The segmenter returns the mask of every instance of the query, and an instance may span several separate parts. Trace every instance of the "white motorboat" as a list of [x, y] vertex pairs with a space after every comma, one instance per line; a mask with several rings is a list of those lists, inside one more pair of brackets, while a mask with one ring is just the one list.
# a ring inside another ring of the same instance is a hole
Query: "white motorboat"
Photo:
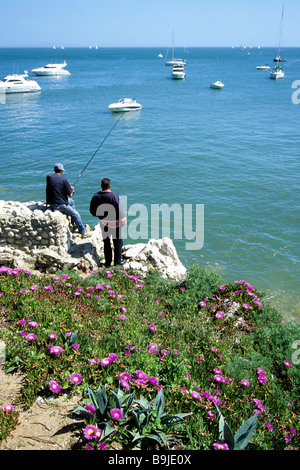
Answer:
[[109, 105], [108, 108], [113, 112], [121, 112], [136, 111], [142, 109], [142, 105], [138, 103], [137, 103], [135, 99], [126, 98], [122, 98], [116, 102]]
[[270, 66], [268, 65], [259, 65], [261, 66], [257, 66], [256, 69], [259, 70], [269, 70], [270, 68]]
[[64, 63], [57, 64], [53, 63], [48, 64], [43, 67], [32, 69], [31, 72], [38, 76], [52, 76], [57, 75], [61, 76], [70, 75], [70, 71], [64, 70], [67, 64], [64, 60]]
[[225, 86], [224, 85], [221, 81], [217, 81], [211, 84], [210, 85], [211, 88], [216, 89], [221, 89]]
[[184, 66], [182, 65], [177, 65], [179, 64], [175, 65], [174, 65], [172, 70], [172, 74], [171, 74], [173, 79], [184, 79], [186, 75], [186, 74], [184, 70]]
[[41, 90], [41, 88], [35, 80], [25, 78], [29, 76], [26, 70], [23, 75], [19, 74], [11, 74], [6, 76], [0, 83], [0, 93], [19, 93], [36, 92]]
[[270, 78], [276, 80], [284, 78], [284, 71], [282, 67], [278, 65], [274, 67], [270, 73]]

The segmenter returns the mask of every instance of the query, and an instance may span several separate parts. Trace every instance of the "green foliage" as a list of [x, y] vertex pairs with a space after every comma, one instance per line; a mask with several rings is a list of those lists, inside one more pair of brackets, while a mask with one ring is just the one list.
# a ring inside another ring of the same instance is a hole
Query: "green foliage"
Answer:
[[[54, 276], [35, 277], [23, 271], [0, 271], [1, 293], [0, 302], [8, 328], [0, 330], [0, 336], [5, 342], [5, 373], [21, 371], [24, 377], [20, 400], [27, 408], [39, 396], [48, 397], [56, 393], [81, 394], [96, 408], [94, 414], [79, 406], [76, 412], [82, 416], [85, 423], [95, 424], [102, 430], [101, 441], [109, 447], [113, 441], [125, 449], [133, 445], [146, 446], [160, 446], [170, 449], [211, 449], [219, 437], [217, 419], [212, 410], [217, 403], [225, 416], [230, 416], [230, 427], [220, 418], [222, 435], [232, 448], [271, 449], [278, 450], [286, 448], [288, 439], [290, 448], [296, 448], [300, 431], [298, 420], [299, 411], [298, 393], [300, 384], [299, 367], [291, 359], [295, 353], [294, 344], [299, 338], [299, 326], [291, 322], [282, 323], [280, 315], [263, 302], [263, 295], [244, 281], [225, 283], [218, 274], [198, 266], [192, 266], [183, 282], [164, 280], [154, 270], [143, 279], [131, 271], [101, 269], [84, 278], [73, 272], [58, 273]], [[123, 417], [119, 420], [113, 420], [110, 413], [113, 408], [122, 409]], [[72, 373], [78, 373], [82, 376], [78, 384], [69, 380]], [[50, 381], [57, 383], [60, 392], [52, 391]], [[258, 370], [263, 370], [263, 380], [259, 380]], [[55, 354], [50, 346], [62, 348]], [[35, 335], [37, 339], [29, 340], [27, 334]], [[238, 429], [234, 435], [230, 429]], [[82, 448], [87, 444], [80, 440]], [[267, 424], [274, 427], [270, 432]]]
[[250, 441], [254, 433], [257, 423], [257, 414], [255, 414], [250, 418], [245, 421], [238, 429], [234, 435], [217, 406], [216, 407], [219, 414], [219, 439], [225, 442], [228, 446], [229, 450], [244, 450]]

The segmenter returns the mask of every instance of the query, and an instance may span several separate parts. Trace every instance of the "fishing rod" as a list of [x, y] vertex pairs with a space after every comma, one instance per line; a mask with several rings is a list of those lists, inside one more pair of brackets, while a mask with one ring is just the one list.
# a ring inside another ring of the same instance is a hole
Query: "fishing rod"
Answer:
[[77, 182], [82, 175], [97, 153], [103, 144], [115, 127], [122, 117], [123, 115], [123, 113], [122, 112], [120, 116], [118, 119], [110, 130], [102, 141], [101, 143], [88, 162], [85, 166], [82, 171], [78, 176], [76, 180], [73, 185], [74, 187]]

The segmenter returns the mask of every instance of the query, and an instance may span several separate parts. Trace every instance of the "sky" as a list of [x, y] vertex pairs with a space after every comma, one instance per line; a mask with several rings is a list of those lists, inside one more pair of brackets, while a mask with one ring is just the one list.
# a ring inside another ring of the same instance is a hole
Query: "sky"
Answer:
[[118, 47], [170, 47], [172, 43], [172, 34], [173, 30], [175, 47], [253, 46], [270, 47], [278, 46], [282, 9], [284, 3], [284, 11], [281, 47], [300, 47], [300, 0], [0, 0], [0, 47], [45, 47], [54, 46], [75, 47], [81, 46]]

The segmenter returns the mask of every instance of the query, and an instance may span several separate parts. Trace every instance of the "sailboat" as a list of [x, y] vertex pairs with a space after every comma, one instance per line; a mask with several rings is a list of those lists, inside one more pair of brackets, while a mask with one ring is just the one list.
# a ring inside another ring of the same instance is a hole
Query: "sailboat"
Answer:
[[279, 64], [280, 60], [281, 61], [286, 59], [281, 59], [280, 54], [281, 37], [282, 33], [282, 26], [284, 11], [284, 5], [283, 5], [281, 18], [280, 35], [279, 40], [279, 44], [278, 53], [274, 61], [276, 61], [277, 65], [273, 67], [272, 71], [270, 73], [270, 78], [276, 80], [284, 78], [284, 72], [283, 68]]
[[168, 53], [169, 49], [167, 51], [165, 59], [165, 65], [167, 66], [182, 65], [182, 66], [186, 64], [186, 62], [184, 59], [180, 59], [174, 58], [174, 32], [173, 30], [172, 39], [172, 59], [168, 61], [167, 60]]

